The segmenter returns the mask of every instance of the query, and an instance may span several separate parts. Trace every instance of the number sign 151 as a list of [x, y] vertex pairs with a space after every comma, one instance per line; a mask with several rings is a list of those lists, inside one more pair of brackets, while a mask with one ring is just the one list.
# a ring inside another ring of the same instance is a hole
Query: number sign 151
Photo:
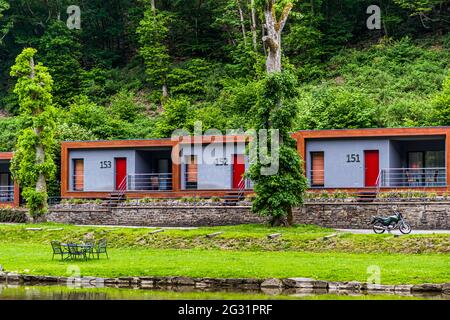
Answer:
[[346, 155], [347, 159], [347, 163], [353, 163], [358, 162], [359, 164], [360, 160], [360, 155], [358, 154], [348, 154]]

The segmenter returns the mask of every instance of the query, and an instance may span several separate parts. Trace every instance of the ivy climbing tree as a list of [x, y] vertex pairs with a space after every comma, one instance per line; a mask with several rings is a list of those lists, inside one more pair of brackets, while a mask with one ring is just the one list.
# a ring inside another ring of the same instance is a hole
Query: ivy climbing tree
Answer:
[[26, 48], [17, 57], [14, 65], [11, 70], [11, 76], [18, 78], [13, 92], [17, 95], [20, 107], [20, 115], [23, 119], [24, 126], [18, 138], [11, 166], [11, 170], [15, 178], [19, 183], [22, 189], [22, 195], [26, 202], [32, 216], [38, 218], [47, 211], [47, 182], [54, 176], [56, 168], [54, 163], [52, 149], [53, 151], [56, 112], [52, 102], [52, 89], [53, 81], [46, 67], [41, 64], [35, 64], [34, 57], [37, 51], [32, 48]]
[[273, 137], [268, 133], [267, 153], [272, 155], [277, 151], [273, 149], [278, 147], [278, 171], [274, 174], [265, 175], [261, 159], [265, 153], [265, 145], [261, 146], [261, 140], [257, 146], [258, 156], [257, 161], [253, 161], [249, 171], [249, 177], [255, 184], [254, 189], [256, 196], [252, 205], [253, 212], [263, 216], [269, 216], [271, 225], [276, 226], [282, 225], [289, 226], [293, 224], [293, 208], [302, 204], [304, 193], [307, 187], [307, 182], [304, 175], [302, 162], [296, 149], [296, 141], [290, 135], [297, 110], [294, 100], [296, 81], [295, 76], [288, 72], [274, 72], [269, 74], [261, 82], [260, 92], [255, 112], [256, 117], [254, 126], [256, 130], [264, 129], [279, 130], [279, 143], [272, 141]]
[[[257, 131], [265, 130], [278, 132], [278, 137], [268, 134], [266, 138], [270, 141], [266, 144], [259, 140], [256, 147], [258, 156], [252, 162], [249, 173], [249, 177], [255, 184], [254, 190], [257, 196], [253, 202], [252, 210], [258, 214], [271, 217], [270, 222], [272, 226], [284, 225], [289, 226], [293, 224], [293, 208], [303, 203], [303, 196], [308, 185], [302, 169], [303, 165], [296, 148], [296, 140], [290, 136], [297, 110], [295, 100], [297, 81], [295, 76], [289, 72], [281, 71], [281, 33], [289, 13], [292, 8], [292, 2], [280, 1], [282, 8], [281, 18], [277, 21], [276, 14], [276, 0], [266, 0], [265, 5], [266, 27], [269, 35], [263, 37], [269, 48], [266, 66], [267, 76], [260, 82], [260, 91], [255, 113], [256, 117], [254, 126]], [[269, 158], [278, 162], [278, 170], [270, 174], [265, 174], [263, 163], [267, 160], [263, 158]], [[278, 152], [278, 157], [273, 156]]]

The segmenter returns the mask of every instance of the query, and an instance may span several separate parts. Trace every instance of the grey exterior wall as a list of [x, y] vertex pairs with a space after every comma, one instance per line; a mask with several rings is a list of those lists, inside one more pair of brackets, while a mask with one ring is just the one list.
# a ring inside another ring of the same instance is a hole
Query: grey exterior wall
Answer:
[[401, 168], [405, 166], [406, 166], [406, 162], [402, 158], [402, 151], [403, 153], [400, 143], [397, 141], [390, 141], [389, 158], [390, 168]]
[[[389, 156], [390, 150], [389, 139], [348, 139], [344, 140], [328, 139], [306, 140], [306, 154], [307, 160], [306, 167], [308, 180], [311, 180], [311, 152], [317, 152], [322, 151], [324, 152], [325, 188], [360, 188], [365, 186], [364, 155], [364, 150], [379, 150], [379, 161], [380, 169], [385, 168], [389, 168]], [[347, 155], [355, 154], [359, 155], [360, 162], [347, 163]]]
[[[170, 158], [171, 154], [167, 148], [163, 150], [153, 150], [147, 153], [142, 149], [78, 149], [69, 151], [69, 190], [73, 192], [73, 159], [84, 159], [84, 191], [110, 192], [115, 190], [115, 175], [114, 158], [121, 157], [127, 158], [127, 174], [144, 173], [155, 173], [159, 171], [157, 167], [157, 160], [160, 159]], [[244, 143], [226, 144], [224, 148], [222, 144], [213, 144], [201, 146], [194, 146], [186, 145], [181, 147], [182, 162], [181, 167], [181, 188], [185, 190], [185, 171], [186, 157], [190, 155], [197, 155], [198, 163], [198, 189], [207, 190], [232, 189], [233, 175], [233, 167], [232, 163], [234, 154], [245, 154], [245, 147]], [[219, 158], [227, 158], [227, 165], [216, 165], [215, 160]], [[100, 168], [100, 161], [111, 161], [111, 168]], [[245, 166], [247, 171], [249, 165], [247, 156], [245, 156]], [[171, 172], [171, 166], [169, 165], [169, 172]]]
[[[84, 191], [96, 191], [100, 192], [105, 191], [109, 192], [115, 190], [115, 169], [114, 158], [120, 157], [127, 158], [127, 173], [130, 174], [135, 172], [135, 150], [131, 149], [100, 149], [96, 150], [84, 149], [72, 150], [69, 153], [69, 190], [73, 191], [73, 171], [74, 173], [73, 162], [74, 159], [84, 159]], [[100, 168], [100, 161], [111, 161], [111, 168]]]
[[[324, 151], [325, 188], [360, 188], [365, 186], [364, 153], [365, 150], [379, 150], [379, 169], [400, 168], [408, 168], [407, 153], [413, 151], [432, 151], [445, 150], [445, 138], [436, 138], [398, 139], [387, 137], [388, 138], [376, 139], [315, 139], [306, 141], [307, 173], [308, 180], [311, 180], [311, 152]], [[347, 155], [358, 154], [361, 162], [347, 162]], [[395, 182], [389, 180], [389, 186], [396, 187]]]
[[[193, 146], [187, 145], [181, 147], [182, 162], [181, 169], [181, 188], [184, 189], [186, 188], [185, 178], [186, 174], [185, 165], [189, 156], [196, 155], [198, 163], [198, 189], [204, 190], [227, 189], [232, 189], [233, 175], [233, 165], [232, 163], [234, 154], [245, 154], [245, 143], [229, 143], [225, 144], [219, 143], [212, 143], [212, 144], [200, 146], [200, 145]], [[226, 158], [227, 160], [227, 165], [215, 165], [215, 159]], [[245, 156], [245, 166], [247, 171], [249, 165], [247, 156]]]

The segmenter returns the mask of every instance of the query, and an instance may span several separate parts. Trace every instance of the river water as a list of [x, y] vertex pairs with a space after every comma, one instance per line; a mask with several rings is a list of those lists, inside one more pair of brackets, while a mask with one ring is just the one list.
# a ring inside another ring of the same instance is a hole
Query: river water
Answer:
[[283, 292], [269, 291], [265, 292], [257, 291], [202, 291], [189, 288], [178, 287], [176, 288], [155, 290], [137, 289], [105, 288], [76, 288], [64, 286], [48, 285], [38, 285], [28, 286], [5, 284], [0, 284], [0, 300], [168, 300], [173, 299], [182, 300], [186, 299], [193, 300], [197, 300], [217, 299], [221, 300], [234, 299], [244, 300], [285, 299], [312, 299], [316, 300], [325, 299], [331, 300], [340, 299], [361, 299], [365, 300], [380, 299], [441, 299], [450, 300], [450, 295], [401, 295], [349, 293], [329, 294], [325, 292], [320, 294], [308, 292]]

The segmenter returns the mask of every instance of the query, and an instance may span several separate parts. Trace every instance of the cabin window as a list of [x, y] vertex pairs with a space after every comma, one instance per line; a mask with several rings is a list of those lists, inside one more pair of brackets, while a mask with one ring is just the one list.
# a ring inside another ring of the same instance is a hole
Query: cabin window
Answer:
[[311, 186], [316, 187], [323, 187], [324, 185], [324, 152], [311, 152]]
[[408, 168], [438, 168], [445, 167], [445, 155], [443, 150], [439, 151], [430, 151], [408, 152]]
[[186, 168], [186, 189], [197, 189], [198, 181], [198, 171], [197, 156], [192, 155], [187, 157]]
[[408, 155], [408, 164], [409, 168], [413, 168], [414, 169], [419, 168], [423, 168], [424, 166], [424, 156], [423, 152], [409, 152]]
[[73, 162], [73, 190], [76, 191], [83, 191], [84, 189], [84, 160], [82, 159], [74, 159]]
[[429, 151], [425, 152], [425, 167], [430, 168], [440, 168], [445, 167], [445, 158], [444, 151], [442, 150], [440, 151]]

